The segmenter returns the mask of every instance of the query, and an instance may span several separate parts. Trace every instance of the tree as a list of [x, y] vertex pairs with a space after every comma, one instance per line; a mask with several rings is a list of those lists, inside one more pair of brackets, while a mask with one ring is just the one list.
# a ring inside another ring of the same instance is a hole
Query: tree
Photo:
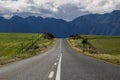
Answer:
[[73, 35], [70, 35], [70, 38], [75, 39], [81, 39], [81, 36], [77, 34]]
[[88, 39], [83, 38], [81, 44], [82, 42], [83, 48], [83, 52], [87, 50], [88, 40]]
[[82, 42], [83, 46], [85, 44], [88, 44], [88, 39], [83, 39]]
[[53, 35], [50, 33], [43, 33], [43, 36], [42, 34], [43, 38], [48, 39], [54, 39], [55, 38], [54, 35]]

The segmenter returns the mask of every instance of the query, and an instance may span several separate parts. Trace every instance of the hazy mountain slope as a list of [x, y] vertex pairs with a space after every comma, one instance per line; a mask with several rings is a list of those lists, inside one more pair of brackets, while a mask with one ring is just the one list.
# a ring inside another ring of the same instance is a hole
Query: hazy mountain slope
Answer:
[[78, 29], [83, 31], [78, 31], [84, 34], [94, 34], [109, 35], [120, 35], [120, 11], [113, 11], [112, 13], [102, 14], [104, 15], [93, 14], [82, 16], [77, 18], [71, 22], [71, 25], [75, 27], [76, 28], [80, 28]]
[[18, 16], [14, 16], [10, 19], [5, 19], [2, 17], [0, 17], [0, 32], [19, 32], [32, 33], [45, 32], [49, 32], [53, 34], [57, 37], [66, 37], [72, 34], [86, 34], [103, 35], [120, 35], [120, 11], [113, 11], [112, 13], [102, 14], [91, 14], [83, 16], [81, 16], [77, 18], [70, 22], [65, 21], [61, 19], [49, 18], [36, 17], [32, 16], [25, 18], [20, 17]]

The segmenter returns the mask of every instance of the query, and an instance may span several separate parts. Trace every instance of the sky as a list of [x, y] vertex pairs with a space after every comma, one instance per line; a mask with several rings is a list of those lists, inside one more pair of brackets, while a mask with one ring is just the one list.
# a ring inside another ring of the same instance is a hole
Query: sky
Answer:
[[51, 17], [67, 20], [69, 21], [75, 19], [76, 17], [88, 14], [96, 14], [96, 13], [100, 14], [109, 13], [113, 11], [114, 10], [120, 10], [120, 0], [0, 0], [0, 16], [2, 16], [6, 18], [9, 18], [15, 15], [18, 15], [23, 17], [32, 16], [50, 17]]

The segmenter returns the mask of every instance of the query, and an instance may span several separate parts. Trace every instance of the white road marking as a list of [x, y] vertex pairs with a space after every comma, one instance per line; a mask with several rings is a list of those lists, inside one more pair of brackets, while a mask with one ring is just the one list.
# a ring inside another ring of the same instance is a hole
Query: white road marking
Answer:
[[55, 80], [60, 80], [61, 76], [61, 64], [62, 56], [62, 52], [60, 55], [60, 59], [59, 60], [57, 69], [56, 78]]
[[56, 67], [57, 63], [57, 62], [55, 62], [54, 64]]
[[54, 74], [54, 71], [51, 71], [48, 77], [48, 78], [52, 79], [50, 78], [53, 78]]

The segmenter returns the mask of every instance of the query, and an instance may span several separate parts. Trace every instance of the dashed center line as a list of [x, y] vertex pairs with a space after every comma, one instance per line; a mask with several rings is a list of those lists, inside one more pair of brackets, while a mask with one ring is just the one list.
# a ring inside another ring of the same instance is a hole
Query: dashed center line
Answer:
[[[55, 67], [58, 63], [56, 74], [55, 80], [60, 80], [61, 78], [61, 66], [62, 56], [61, 47], [62, 43], [61, 45], [61, 39], [60, 41], [60, 55], [58, 55], [57, 62], [54, 63], [54, 65]], [[54, 71], [51, 71], [48, 77], [50, 79], [52, 79], [55, 73]]]
[[56, 67], [57, 63], [57, 62], [55, 62], [54, 64]]
[[49, 79], [53, 78], [54, 74], [54, 71], [51, 71], [48, 77]]

